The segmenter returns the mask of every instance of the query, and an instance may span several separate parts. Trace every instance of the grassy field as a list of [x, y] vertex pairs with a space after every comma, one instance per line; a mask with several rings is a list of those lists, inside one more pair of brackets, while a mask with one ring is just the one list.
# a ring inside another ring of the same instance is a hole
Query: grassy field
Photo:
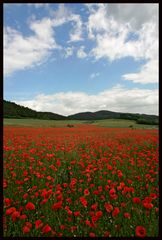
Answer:
[[143, 129], [157, 129], [158, 127], [158, 125], [151, 125], [141, 124], [137, 124], [136, 121], [131, 120], [119, 119], [108, 119], [104, 120], [98, 120], [93, 122], [93, 124], [97, 125], [97, 126], [113, 128], [127, 128], [131, 126], [132, 124], [133, 128], [141, 129], [145, 128]]
[[20, 126], [39, 127], [66, 127], [68, 123], [69, 124], [73, 124], [75, 128], [75, 124], [91, 124], [103, 127], [116, 128], [127, 128], [131, 126], [132, 124], [133, 128], [146, 129], [156, 129], [159, 127], [156, 125], [152, 125], [138, 124], [134, 121], [133, 120], [115, 119], [110, 119], [90, 121], [72, 120], [49, 120], [31, 119], [5, 119], [5, 117], [3, 121], [4, 125], [16, 126]]
[[39, 127], [64, 127], [68, 124], [70, 124], [74, 125], [75, 124], [80, 124], [85, 122], [83, 121], [71, 120], [67, 121], [63, 120], [48, 120], [32, 119], [4, 119], [4, 125], [18, 126], [22, 126]]

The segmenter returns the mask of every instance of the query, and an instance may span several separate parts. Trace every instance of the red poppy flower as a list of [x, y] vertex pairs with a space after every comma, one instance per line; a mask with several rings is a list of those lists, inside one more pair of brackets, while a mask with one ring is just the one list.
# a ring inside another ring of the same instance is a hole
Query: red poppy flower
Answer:
[[42, 221], [40, 220], [36, 220], [35, 223], [35, 228], [37, 229], [42, 227], [43, 225]]
[[7, 186], [7, 181], [5, 179], [3, 182], [3, 188], [7, 188], [8, 184]]
[[139, 199], [141, 198], [135, 197], [132, 199], [133, 203], [137, 204], [140, 203], [141, 200]]
[[146, 229], [142, 226], [137, 226], [135, 230], [136, 236], [139, 237], [145, 237], [146, 235]]
[[155, 212], [158, 213], [159, 212], [159, 208], [155, 208]]
[[40, 206], [41, 205], [45, 204], [48, 200], [49, 199], [44, 199], [40, 202]]
[[113, 206], [111, 204], [107, 203], [105, 203], [104, 206], [107, 212], [109, 213], [113, 210]]
[[61, 208], [62, 206], [62, 201], [55, 203], [52, 205], [52, 210], [57, 210]]
[[132, 184], [133, 181], [129, 179], [127, 179], [128, 184]]
[[95, 215], [99, 218], [103, 215], [102, 211], [97, 211]]
[[111, 165], [107, 165], [107, 169], [110, 170], [112, 170], [113, 169]]
[[99, 218], [99, 216], [98, 218], [95, 214], [93, 217], [92, 215], [92, 222], [94, 225], [96, 221], [97, 222]]
[[76, 217], [80, 215], [80, 212], [79, 211], [75, 211], [74, 213], [74, 217], [75, 215]]
[[63, 200], [63, 197], [61, 193], [60, 195], [56, 196], [56, 199], [59, 201]]
[[121, 205], [121, 207], [126, 207], [126, 203], [124, 202], [122, 202]]
[[102, 186], [98, 186], [99, 193], [100, 192], [102, 192], [103, 188], [102, 190]]
[[66, 198], [66, 202], [67, 202], [71, 204], [72, 202], [71, 198]]
[[90, 237], [95, 237], [96, 236], [95, 233], [91, 232], [89, 234]]
[[110, 194], [110, 198], [113, 200], [117, 199], [118, 197], [118, 195], [116, 194], [112, 194], [111, 196]]
[[47, 180], [51, 181], [50, 180], [53, 178], [51, 176], [47, 176]]
[[69, 208], [67, 211], [68, 215], [72, 215], [73, 213]]
[[128, 212], [124, 213], [124, 217], [130, 219], [131, 217], [130, 213], [126, 213]]
[[119, 214], [120, 211], [118, 207], [115, 207], [112, 213], [112, 216], [115, 217]]
[[12, 220], [15, 221], [17, 217], [18, 219], [20, 217], [20, 213], [18, 211], [14, 211], [12, 214]]
[[29, 210], [34, 210], [35, 209], [35, 205], [31, 202], [28, 202], [26, 205], [26, 209]]
[[63, 187], [65, 188], [69, 185], [67, 183], [63, 183]]
[[6, 215], [11, 215], [15, 210], [16, 212], [16, 208], [14, 207], [12, 207], [6, 210]]
[[110, 188], [109, 194], [112, 195], [116, 193], [116, 191], [113, 187], [111, 190]]
[[85, 220], [85, 224], [89, 226], [90, 228], [92, 226], [91, 222], [89, 220]]
[[93, 193], [94, 195], [98, 195], [99, 193], [99, 191], [98, 190], [94, 190]]
[[105, 196], [103, 195], [101, 195], [100, 198], [101, 200], [105, 200]]
[[153, 193], [150, 193], [150, 196], [152, 199], [156, 199], [157, 198], [157, 194]]
[[19, 219], [22, 220], [28, 217], [24, 214], [20, 216]]
[[64, 225], [60, 225], [60, 229], [62, 230], [66, 229], [66, 226]]
[[146, 198], [142, 201], [145, 202], [151, 203], [152, 202], [152, 198], [150, 197], [144, 197]]
[[52, 230], [50, 226], [47, 224], [43, 227], [42, 231], [43, 233], [47, 233], [51, 231]]
[[37, 198], [39, 195], [39, 193], [37, 192], [34, 194]]
[[72, 233], [74, 231], [77, 230], [77, 226], [73, 226], [70, 228]]
[[98, 205], [98, 203], [96, 203], [92, 205], [91, 208], [92, 210], [96, 210]]
[[80, 201], [84, 207], [86, 207], [88, 203], [86, 199], [84, 197], [80, 197]]
[[144, 202], [143, 205], [146, 209], [150, 209], [153, 208], [153, 204], [148, 202]]
[[26, 226], [24, 226], [23, 229], [23, 233], [27, 233], [30, 232], [30, 228]]
[[32, 224], [29, 222], [25, 222], [25, 224], [28, 228], [32, 228]]
[[28, 175], [28, 171], [26, 170], [24, 171], [22, 176], [27, 176]]
[[84, 190], [84, 195], [87, 196], [90, 194], [89, 190], [87, 189]]
[[6, 207], [9, 207], [11, 204], [12, 200], [8, 198], [5, 198], [4, 200]]

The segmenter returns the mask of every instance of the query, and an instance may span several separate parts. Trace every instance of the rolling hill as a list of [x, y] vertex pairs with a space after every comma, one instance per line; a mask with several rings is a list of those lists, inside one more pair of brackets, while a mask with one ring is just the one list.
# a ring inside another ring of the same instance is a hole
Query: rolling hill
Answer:
[[57, 120], [93, 120], [114, 119], [123, 119], [134, 120], [138, 123], [143, 124], [158, 124], [159, 122], [159, 117], [155, 115], [140, 114], [136, 113], [137, 114], [131, 113], [125, 113], [115, 112], [104, 110], [99, 111], [95, 112], [84, 112], [71, 115], [67, 117], [55, 113], [47, 112], [38, 112], [29, 108], [18, 105], [15, 103], [9, 101], [3, 100], [3, 114], [4, 118], [32, 118], [36, 119]]
[[3, 101], [3, 112], [4, 118], [31, 118], [40, 119], [57, 120], [62, 120], [66, 119], [66, 117], [61, 115], [49, 112], [38, 112], [29, 108], [22, 106], [18, 105], [15, 103], [4, 100]]

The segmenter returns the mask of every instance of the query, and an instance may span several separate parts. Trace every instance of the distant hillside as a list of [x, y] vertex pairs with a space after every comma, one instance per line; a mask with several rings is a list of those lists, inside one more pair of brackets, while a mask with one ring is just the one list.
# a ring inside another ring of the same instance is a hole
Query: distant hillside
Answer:
[[92, 120], [113, 119], [123, 119], [134, 120], [138, 123], [143, 124], [158, 124], [159, 122], [159, 117], [155, 115], [140, 114], [126, 113], [114, 112], [105, 110], [94, 112], [84, 112], [71, 115], [67, 117], [57, 114], [49, 112], [38, 112], [29, 108], [21, 106], [9, 101], [4, 100], [3, 103], [3, 110], [4, 118], [33, 118], [37, 119], [58, 120], [63, 120], [67, 119], [72, 120]]
[[34, 110], [15, 104], [15, 103], [4, 100], [3, 103], [3, 114], [5, 118], [33, 118], [40, 119], [57, 120], [62, 120], [66, 119], [66, 117], [61, 115], [49, 112], [38, 112]]
[[95, 120], [106, 119], [113, 118], [117, 119], [115, 118], [120, 118], [120, 113], [113, 112], [104, 110], [103, 111], [91, 112], [87, 112], [79, 113], [68, 116], [69, 119], [87, 120]]
[[158, 124], [159, 122], [159, 117], [155, 115], [140, 114], [126, 113], [115, 112], [103, 110], [102, 111], [92, 112], [87, 112], [79, 113], [68, 116], [68, 119], [83, 120], [93, 120], [110, 119], [123, 119], [134, 120], [138, 123], [143, 124]]

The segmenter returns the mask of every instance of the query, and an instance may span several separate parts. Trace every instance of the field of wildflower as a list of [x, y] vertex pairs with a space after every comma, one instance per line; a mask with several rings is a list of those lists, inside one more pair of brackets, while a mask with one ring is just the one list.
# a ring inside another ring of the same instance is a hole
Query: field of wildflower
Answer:
[[155, 237], [159, 235], [159, 191], [158, 130], [152, 129], [153, 130], [118, 128], [106, 128], [89, 125], [77, 125], [73, 128], [48, 128], [14, 127], [10, 126], [4, 127], [3, 162], [3, 195], [4, 199], [3, 228], [4, 236], [11, 237], [87, 237], [142, 237], [146, 236]]

